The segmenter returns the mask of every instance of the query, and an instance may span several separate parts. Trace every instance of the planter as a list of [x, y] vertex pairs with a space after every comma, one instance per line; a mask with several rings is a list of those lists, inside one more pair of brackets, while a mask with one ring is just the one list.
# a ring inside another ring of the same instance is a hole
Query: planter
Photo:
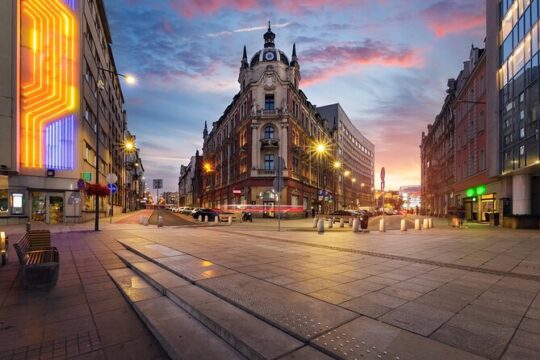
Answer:
[[516, 229], [540, 229], [540, 216], [534, 215], [510, 215], [508, 216], [504, 216], [503, 221], [503, 227], [507, 228]]

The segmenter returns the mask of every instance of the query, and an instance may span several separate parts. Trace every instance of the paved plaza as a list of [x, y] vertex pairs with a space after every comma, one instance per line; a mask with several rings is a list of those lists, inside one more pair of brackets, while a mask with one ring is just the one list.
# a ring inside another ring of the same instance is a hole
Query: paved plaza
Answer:
[[[315, 233], [308, 220], [284, 222], [283, 231], [277, 233], [274, 222], [227, 225], [148, 227], [124, 221], [105, 226], [97, 235], [85, 225], [53, 228], [53, 244], [59, 248], [61, 261], [59, 282], [52, 290], [23, 290], [19, 282], [15, 255], [12, 251], [9, 265], [0, 268], [0, 359], [68, 358], [157, 359], [180, 353], [186, 358], [198, 358], [196, 337], [174, 349], [167, 346], [178, 340], [164, 335], [168, 329], [185, 323], [183, 334], [208, 338], [207, 351], [221, 353], [221, 358], [354, 359], [479, 359], [539, 359], [540, 352], [540, 233], [473, 226], [467, 229], [452, 229], [437, 221], [435, 229], [403, 232], [395, 230], [355, 234], [348, 228], [329, 229], [322, 235]], [[23, 229], [13, 227], [9, 236], [14, 240]], [[239, 327], [238, 322], [249, 324], [250, 331]], [[256, 337], [256, 333], [267, 334], [266, 338]]]

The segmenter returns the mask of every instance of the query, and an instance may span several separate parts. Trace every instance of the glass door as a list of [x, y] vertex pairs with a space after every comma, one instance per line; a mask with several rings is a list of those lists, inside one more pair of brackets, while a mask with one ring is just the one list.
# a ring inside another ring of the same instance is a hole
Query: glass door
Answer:
[[49, 223], [52, 224], [62, 223], [63, 221], [63, 206], [64, 200], [62, 195], [50, 195], [49, 198]]
[[42, 192], [32, 192], [32, 210], [31, 217], [32, 221], [39, 221], [46, 222], [46, 194]]
[[263, 201], [263, 217], [268, 218], [275, 218], [274, 203], [273, 201]]

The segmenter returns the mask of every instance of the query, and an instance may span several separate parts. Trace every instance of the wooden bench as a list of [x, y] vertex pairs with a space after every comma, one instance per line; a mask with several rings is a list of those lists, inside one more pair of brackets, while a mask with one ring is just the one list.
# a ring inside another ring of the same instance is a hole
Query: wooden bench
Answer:
[[32, 249], [37, 248], [44, 248], [51, 247], [51, 238], [50, 231], [48, 230], [31, 230], [27, 232], [30, 242], [30, 246]]
[[[15, 249], [18, 257], [24, 288], [33, 287], [53, 286], [57, 283], [59, 268], [59, 255], [58, 251], [55, 247], [47, 246], [34, 247], [32, 243], [32, 230], [23, 236], [19, 242], [14, 244]], [[46, 235], [40, 232], [36, 242], [39, 244], [44, 244]], [[50, 232], [49, 234], [49, 245], [50, 243]]]

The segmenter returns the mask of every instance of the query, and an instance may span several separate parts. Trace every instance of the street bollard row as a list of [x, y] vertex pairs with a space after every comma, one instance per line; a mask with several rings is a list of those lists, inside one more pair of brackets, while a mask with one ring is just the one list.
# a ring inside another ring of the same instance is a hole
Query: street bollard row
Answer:
[[[432, 218], [423, 218], [422, 223], [420, 219], [415, 219], [414, 226], [415, 230], [429, 229], [433, 228], [433, 222]], [[324, 233], [325, 225], [325, 220], [322, 218], [313, 218], [313, 228], [317, 230], [319, 234]], [[354, 233], [360, 232], [360, 220], [356, 218], [352, 221], [348, 221], [349, 225]], [[379, 232], [385, 232], [386, 228], [385, 219], [380, 219], [379, 224]], [[400, 226], [400, 231], [408, 231], [407, 223], [405, 219], [401, 219]], [[334, 218], [330, 218], [328, 224], [328, 228], [332, 230], [334, 223]], [[340, 219], [340, 228], [344, 228], [344, 219]]]

